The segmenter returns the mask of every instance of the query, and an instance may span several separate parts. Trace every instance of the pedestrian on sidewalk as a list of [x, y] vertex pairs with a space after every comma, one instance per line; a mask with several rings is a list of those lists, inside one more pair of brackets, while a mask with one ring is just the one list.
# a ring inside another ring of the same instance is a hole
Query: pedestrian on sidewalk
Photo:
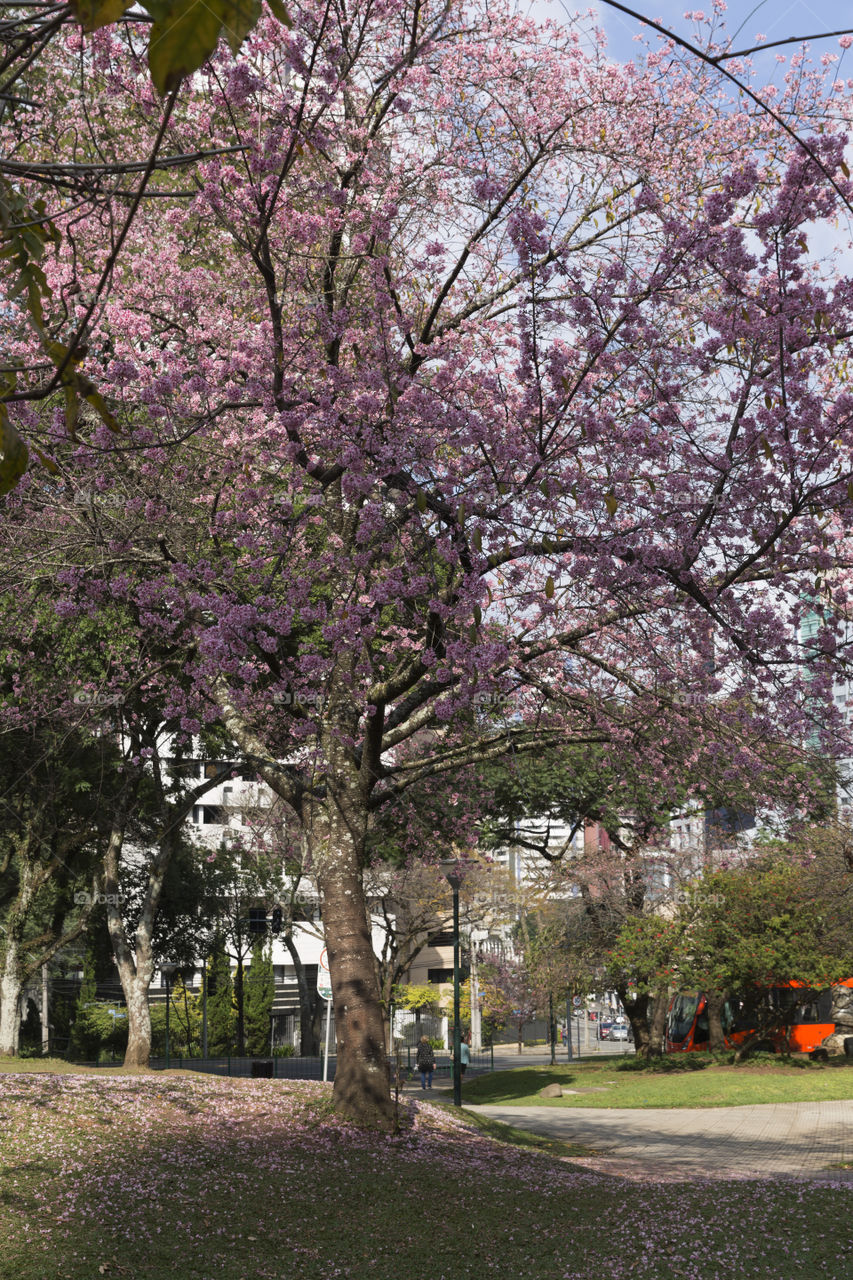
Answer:
[[419, 1041], [416, 1056], [416, 1066], [421, 1075], [421, 1086], [423, 1090], [432, 1089], [432, 1078], [435, 1067], [435, 1059], [433, 1050], [428, 1038], [425, 1034]]
[[460, 1047], [460, 1073], [463, 1077], [467, 1067], [470, 1063], [470, 1033], [462, 1041]]

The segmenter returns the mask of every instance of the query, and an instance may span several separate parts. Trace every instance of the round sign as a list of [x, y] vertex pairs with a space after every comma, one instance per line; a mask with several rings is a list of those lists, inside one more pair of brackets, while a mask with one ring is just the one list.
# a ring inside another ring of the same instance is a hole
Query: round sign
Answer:
[[321, 954], [318, 967], [317, 984], [317, 990], [320, 997], [328, 1001], [332, 999], [332, 990], [328, 959], [327, 950], [324, 948]]
[[578, 995], [574, 995], [572, 1002], [574, 1007], [579, 1008], [582, 1003], [582, 998]]

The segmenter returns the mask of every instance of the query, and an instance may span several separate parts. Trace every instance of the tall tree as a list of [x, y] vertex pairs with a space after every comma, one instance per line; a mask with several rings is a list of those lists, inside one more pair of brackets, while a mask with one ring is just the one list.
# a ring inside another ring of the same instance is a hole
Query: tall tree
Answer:
[[[169, 690], [187, 733], [216, 718], [301, 824], [320, 892], [339, 1036], [335, 1104], [364, 1122], [393, 1125], [381, 1006], [361, 877], [371, 816], [415, 785], [474, 763], [559, 742], [596, 743], [616, 757], [642, 737], [646, 775], [674, 787], [672, 743], [705, 742], [741, 773], [755, 768], [759, 740], [801, 734], [830, 683], [839, 637], [825, 620], [803, 680], [795, 624], [807, 591], [837, 563], [826, 522], [849, 503], [852, 407], [837, 345], [853, 327], [852, 282], [812, 261], [809, 245], [846, 190], [842, 139], [818, 72], [805, 67], [778, 107], [795, 127], [823, 126], [804, 152], [765, 113], [719, 106], [714, 70], [666, 58], [619, 69], [571, 26], [542, 29], [504, 4], [302, 2], [287, 36], [261, 23], [253, 34], [254, 70], [219, 52], [167, 124], [172, 146], [213, 135], [241, 148], [239, 161], [202, 163], [193, 199], [148, 201], [124, 239], [124, 271], [89, 328], [88, 369], [109, 392], [122, 436], [96, 428], [91, 443], [51, 441], [54, 457], [127, 501], [103, 511], [85, 547], [64, 544], [63, 611], [89, 610], [106, 597], [136, 601], [139, 627], [188, 654]], [[93, 67], [89, 107], [152, 138], [153, 123], [136, 101], [134, 51], [114, 35], [109, 73]], [[50, 281], [98, 285], [100, 226], [84, 223], [50, 265]], [[26, 480], [5, 501], [37, 521], [56, 495]], [[68, 108], [58, 91], [38, 121], [61, 155]], [[841, 731], [836, 719], [819, 717], [825, 738]]]
[[250, 1055], [259, 1055], [269, 1052], [272, 1011], [275, 993], [272, 962], [268, 943], [262, 939], [257, 939], [252, 949], [252, 956], [245, 980], [245, 1034], [246, 1052]]
[[208, 1047], [211, 1056], [227, 1055], [233, 1052], [236, 1026], [230, 961], [226, 949], [224, 935], [216, 934], [207, 964], [208, 976]]

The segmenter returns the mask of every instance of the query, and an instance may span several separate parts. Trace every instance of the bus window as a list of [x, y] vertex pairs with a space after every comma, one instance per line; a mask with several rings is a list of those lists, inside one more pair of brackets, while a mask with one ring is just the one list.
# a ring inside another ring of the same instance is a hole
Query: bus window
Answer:
[[702, 1043], [707, 1043], [709, 1040], [709, 1019], [707, 1003], [696, 1020], [696, 1023], [693, 1040], [694, 1045]]
[[699, 996], [695, 994], [681, 994], [675, 995], [668, 1019], [668, 1037], [674, 1042], [683, 1041], [689, 1034], [692, 1028], [699, 1001]]

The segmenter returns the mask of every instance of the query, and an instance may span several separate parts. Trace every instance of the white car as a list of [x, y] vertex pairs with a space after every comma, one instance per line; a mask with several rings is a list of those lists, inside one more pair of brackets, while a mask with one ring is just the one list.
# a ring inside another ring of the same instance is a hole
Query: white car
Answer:
[[630, 1026], [626, 1024], [616, 1024], [610, 1028], [608, 1035], [609, 1040], [631, 1041], [633, 1038]]

